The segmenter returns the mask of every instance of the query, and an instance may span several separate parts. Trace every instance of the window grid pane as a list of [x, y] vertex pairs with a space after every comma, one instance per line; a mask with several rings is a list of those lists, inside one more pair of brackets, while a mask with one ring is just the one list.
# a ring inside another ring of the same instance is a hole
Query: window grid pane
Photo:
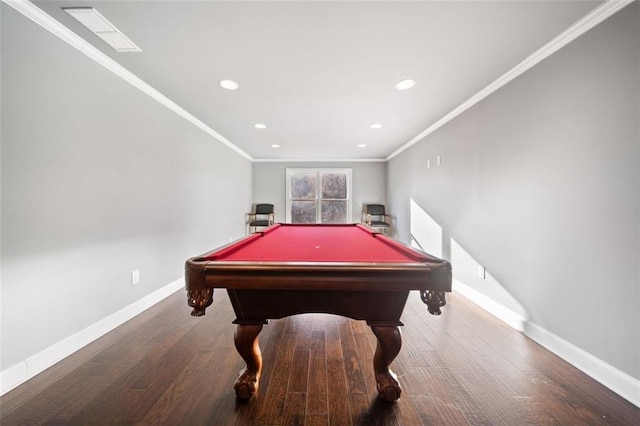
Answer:
[[317, 173], [313, 172], [296, 172], [291, 175], [291, 199], [315, 200], [317, 196]]
[[322, 187], [322, 199], [335, 199], [346, 200], [348, 195], [347, 192], [347, 176], [345, 172], [324, 172], [321, 177]]
[[321, 223], [347, 223], [347, 201], [333, 200], [328, 201], [323, 199], [321, 202]]
[[316, 217], [317, 209], [317, 205], [315, 200], [311, 201], [292, 201], [291, 205], [291, 209], [292, 223], [317, 223]]

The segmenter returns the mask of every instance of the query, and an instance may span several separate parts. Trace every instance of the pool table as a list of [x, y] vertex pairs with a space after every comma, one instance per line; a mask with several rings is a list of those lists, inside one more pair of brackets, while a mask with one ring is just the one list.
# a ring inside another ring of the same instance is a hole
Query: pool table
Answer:
[[451, 263], [414, 249], [360, 224], [320, 225], [276, 224], [270, 227], [210, 252], [187, 260], [185, 275], [188, 303], [193, 309], [191, 316], [201, 316], [212, 302], [214, 288], [226, 288], [236, 316], [235, 347], [247, 365], [240, 373], [234, 388], [237, 396], [243, 399], [251, 398], [257, 390], [262, 369], [262, 357], [257, 337], [268, 320], [304, 313], [329, 313], [366, 321], [378, 340], [373, 362], [378, 394], [384, 400], [392, 402], [400, 397], [401, 390], [396, 375], [388, 368], [401, 349], [400, 319], [410, 290], [418, 290], [430, 313], [439, 315], [445, 303], [445, 292], [451, 291]]

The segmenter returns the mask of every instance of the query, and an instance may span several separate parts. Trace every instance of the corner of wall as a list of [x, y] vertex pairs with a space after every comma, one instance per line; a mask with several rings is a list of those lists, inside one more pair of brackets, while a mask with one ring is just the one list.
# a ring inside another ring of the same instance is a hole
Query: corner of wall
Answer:
[[135, 302], [76, 333], [23, 360], [0, 372], [0, 395], [5, 394], [70, 355], [106, 334], [184, 287], [184, 279], [181, 278], [151, 293]]
[[554, 334], [539, 325], [532, 322], [460, 281], [454, 279], [453, 290], [508, 325], [536, 342], [611, 390], [640, 408], [640, 381]]

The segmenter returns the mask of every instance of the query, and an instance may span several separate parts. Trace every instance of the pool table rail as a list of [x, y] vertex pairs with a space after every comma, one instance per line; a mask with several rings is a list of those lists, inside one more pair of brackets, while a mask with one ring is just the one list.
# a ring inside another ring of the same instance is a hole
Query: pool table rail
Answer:
[[224, 288], [228, 290], [299, 291], [341, 291], [346, 290], [368, 292], [392, 292], [418, 290], [431, 313], [436, 315], [440, 313], [439, 307], [444, 306], [444, 292], [451, 292], [452, 271], [450, 263], [445, 261], [404, 263], [390, 262], [259, 262], [233, 261], [211, 261], [204, 255], [187, 260], [185, 267], [185, 282], [188, 293], [189, 306], [194, 308], [192, 315], [201, 317], [212, 301], [214, 288]]

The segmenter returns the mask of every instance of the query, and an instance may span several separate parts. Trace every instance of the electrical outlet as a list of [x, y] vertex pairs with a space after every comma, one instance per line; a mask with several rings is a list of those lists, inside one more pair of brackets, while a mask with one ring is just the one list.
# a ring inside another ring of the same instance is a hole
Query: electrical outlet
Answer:
[[140, 271], [138, 270], [134, 270], [136, 271], [132, 271], [131, 276], [131, 285], [135, 285], [139, 283], [140, 281]]
[[436, 162], [437, 166], [440, 166], [441, 164], [441, 157], [439, 156], [436, 157]]
[[486, 268], [482, 266], [479, 266], [478, 269], [478, 275], [481, 279], [485, 279], [486, 277]]

